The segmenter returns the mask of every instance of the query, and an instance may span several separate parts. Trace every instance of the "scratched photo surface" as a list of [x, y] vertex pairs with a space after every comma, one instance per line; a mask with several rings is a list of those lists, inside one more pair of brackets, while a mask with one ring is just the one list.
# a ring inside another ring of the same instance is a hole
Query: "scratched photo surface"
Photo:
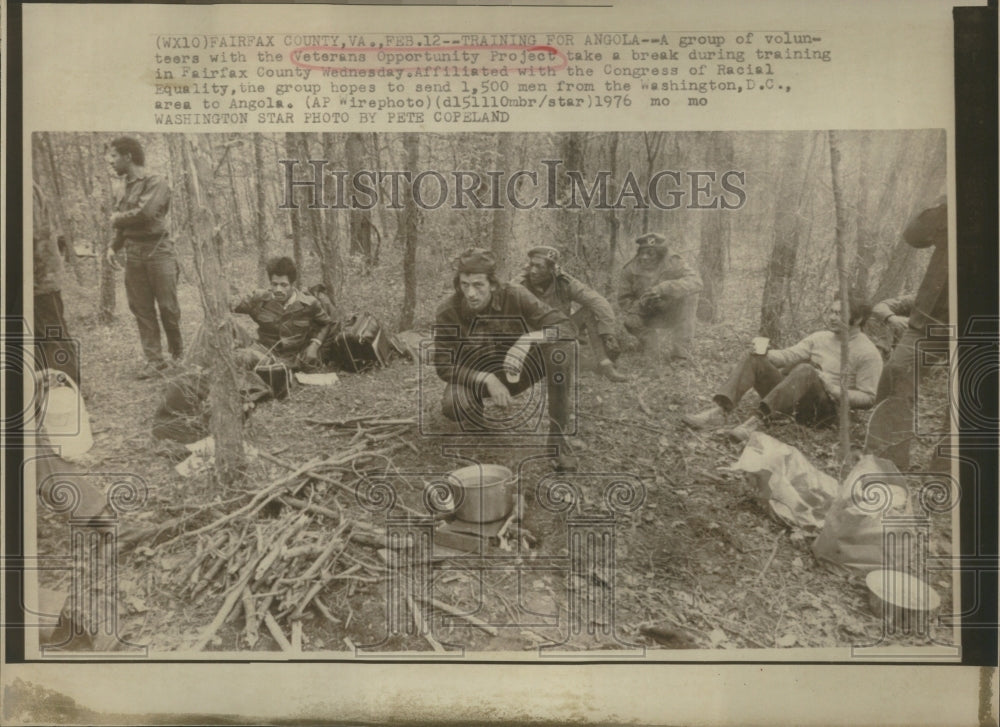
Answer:
[[[918, 128], [904, 131], [453, 133], [181, 133], [35, 132], [31, 137], [36, 322], [45, 320], [30, 382], [43, 396], [41, 442], [30, 453], [37, 490], [36, 547], [55, 567], [38, 571], [39, 612], [64, 615], [60, 627], [38, 631], [41, 658], [115, 657], [545, 659], [731, 660], [739, 654], [771, 658], [955, 658], [954, 622], [935, 617], [958, 612], [951, 571], [955, 482], [934, 448], [948, 436], [950, 364], [939, 340], [907, 332], [918, 314], [948, 317], [948, 309], [915, 302], [932, 274], [947, 280], [947, 236], [916, 246], [914, 227], [945, 204], [945, 132]], [[900, 345], [924, 356], [909, 429], [890, 417], [893, 394], [884, 378], [897, 369]], [[843, 331], [848, 339], [848, 376], [838, 377]], [[849, 413], [839, 416], [842, 379]]]

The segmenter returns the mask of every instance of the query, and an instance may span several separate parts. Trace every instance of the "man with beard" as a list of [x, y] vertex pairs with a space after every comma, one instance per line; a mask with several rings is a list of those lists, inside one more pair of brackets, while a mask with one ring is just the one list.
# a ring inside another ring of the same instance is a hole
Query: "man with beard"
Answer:
[[567, 435], [572, 434], [571, 398], [574, 380], [575, 348], [569, 321], [565, 314], [544, 304], [519, 284], [500, 283], [496, 276], [496, 262], [491, 252], [480, 248], [469, 248], [455, 260], [454, 291], [439, 307], [436, 316], [433, 360], [436, 372], [446, 384], [442, 401], [442, 411], [445, 417], [472, 431], [502, 430], [512, 424], [513, 417], [489, 418], [484, 411], [487, 396], [501, 409], [509, 409], [513, 397], [541, 381], [545, 381], [549, 424], [547, 441], [556, 451], [555, 467], [557, 471], [576, 471], [578, 464], [570, 449]]
[[175, 361], [183, 356], [183, 347], [180, 329], [180, 310], [177, 295], [179, 265], [166, 222], [170, 206], [170, 189], [165, 178], [145, 172], [145, 157], [142, 145], [133, 137], [119, 137], [111, 142], [111, 165], [116, 174], [125, 181], [125, 189], [111, 216], [115, 237], [106, 254], [110, 265], [120, 271], [119, 252], [125, 251], [125, 286], [129, 307], [136, 319], [145, 362], [136, 378], [143, 379], [153, 378], [169, 367], [162, 354], [160, 334], [161, 322], [170, 353]]
[[655, 355], [659, 346], [660, 331], [667, 330], [670, 334], [669, 359], [690, 359], [699, 294], [703, 286], [700, 276], [677, 254], [669, 252], [666, 238], [656, 233], [647, 233], [636, 239], [637, 253], [622, 269], [619, 291], [619, 306], [624, 317], [625, 328], [639, 340], [640, 345], [648, 354]]
[[[598, 293], [562, 270], [559, 264], [560, 251], [548, 246], [538, 246], [528, 251], [528, 262], [520, 283], [540, 300], [565, 314], [575, 326], [577, 334], [585, 328], [588, 335], [591, 353], [598, 362], [598, 371], [613, 382], [624, 382], [628, 379], [615, 368], [614, 363], [620, 354], [620, 348], [614, 335], [615, 321], [614, 312], [608, 301]], [[574, 302], [578, 307], [577, 312], [571, 313]]]
[[[873, 405], [882, 367], [882, 359], [876, 347], [860, 329], [870, 314], [871, 306], [858, 298], [849, 302], [849, 325], [845, 331], [841, 318], [841, 302], [834, 299], [825, 312], [826, 329], [813, 333], [790, 348], [749, 354], [739, 363], [726, 382], [713, 397], [714, 404], [700, 413], [684, 417], [684, 423], [695, 429], [721, 425], [751, 387], [762, 397], [753, 416], [728, 433], [732, 439], [743, 441], [765, 420], [791, 416], [801, 423], [819, 424], [836, 416], [842, 380], [848, 391], [850, 408], [867, 408]], [[841, 374], [841, 344], [845, 335], [848, 341], [848, 366], [845, 375]]]

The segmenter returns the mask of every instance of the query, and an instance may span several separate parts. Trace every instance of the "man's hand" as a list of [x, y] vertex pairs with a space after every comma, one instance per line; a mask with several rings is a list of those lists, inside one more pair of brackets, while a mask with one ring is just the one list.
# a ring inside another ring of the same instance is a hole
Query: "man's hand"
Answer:
[[316, 365], [319, 361], [318, 354], [319, 346], [316, 342], [311, 342], [304, 351], [303, 358], [304, 362], [311, 365]]
[[117, 253], [110, 245], [107, 249], [105, 257], [108, 263], [114, 271], [122, 271], [122, 266], [119, 260]]
[[484, 382], [490, 397], [497, 405], [503, 408], [510, 406], [512, 399], [510, 392], [500, 379], [495, 375], [490, 372], [486, 377]]
[[894, 333], [900, 334], [906, 331], [909, 323], [908, 316], [892, 315], [886, 319], [886, 323], [890, 326]]

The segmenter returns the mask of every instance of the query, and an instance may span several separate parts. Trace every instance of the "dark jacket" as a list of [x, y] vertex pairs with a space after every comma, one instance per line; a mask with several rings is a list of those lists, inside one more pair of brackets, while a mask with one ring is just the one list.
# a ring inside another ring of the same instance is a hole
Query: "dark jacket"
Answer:
[[289, 305], [275, 299], [270, 291], [257, 291], [241, 299], [233, 308], [234, 313], [248, 314], [258, 325], [258, 341], [267, 348], [282, 353], [296, 353], [303, 350], [313, 338], [322, 343], [330, 332], [332, 321], [318, 298], [296, 289], [295, 298]]
[[169, 244], [169, 238], [166, 219], [170, 206], [170, 189], [165, 179], [159, 176], [141, 172], [142, 175], [126, 181], [124, 193], [115, 206], [116, 215], [111, 222], [116, 234], [112, 246], [117, 253], [127, 242]]
[[906, 242], [916, 248], [935, 247], [923, 279], [917, 293], [912, 312], [909, 317], [909, 326], [923, 332], [927, 324], [945, 324], [949, 323], [948, 298], [948, 264], [947, 205], [946, 201], [941, 201], [917, 215], [910, 221], [903, 233]]
[[546, 289], [540, 290], [530, 285], [526, 275], [522, 276], [520, 284], [539, 299], [551, 307], [559, 310], [570, 317], [572, 304], [575, 303], [592, 314], [597, 322], [598, 334], [612, 334], [615, 329], [615, 318], [613, 309], [607, 299], [591, 288], [567, 273], [559, 271]]
[[441, 304], [437, 311], [434, 332], [434, 366], [439, 377], [449, 383], [469, 374], [473, 371], [490, 370], [500, 361], [517, 338], [526, 333], [552, 327], [560, 338], [572, 338], [571, 326], [565, 314], [541, 301], [520, 285], [512, 283], [501, 283], [493, 293], [486, 309], [477, 315], [470, 311], [461, 293], [456, 292]]

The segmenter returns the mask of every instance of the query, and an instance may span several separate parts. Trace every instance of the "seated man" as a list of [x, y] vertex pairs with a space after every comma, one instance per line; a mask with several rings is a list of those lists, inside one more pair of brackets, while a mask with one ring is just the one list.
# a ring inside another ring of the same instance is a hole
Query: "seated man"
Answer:
[[258, 327], [258, 340], [254, 345], [236, 350], [237, 359], [249, 369], [274, 359], [284, 363], [294, 370], [314, 368], [319, 365], [319, 349], [332, 327], [332, 321], [320, 301], [313, 296], [294, 287], [297, 277], [297, 268], [288, 256], [270, 259], [266, 267], [271, 289], [255, 292], [232, 304], [232, 312], [250, 315]]
[[[692, 428], [699, 429], [724, 423], [727, 413], [733, 410], [747, 391], [753, 387], [762, 398], [754, 416], [729, 432], [731, 437], [739, 441], [746, 440], [762, 419], [778, 415], [793, 416], [802, 423], [818, 423], [834, 417], [841, 394], [841, 346], [843, 326], [839, 300], [834, 300], [825, 314], [828, 329], [815, 332], [789, 348], [747, 355], [714, 397], [714, 405], [697, 414], [684, 417], [683, 421]], [[843, 379], [848, 391], [849, 407], [865, 408], [872, 407], [882, 367], [882, 359], [874, 345], [860, 329], [870, 314], [871, 306], [860, 300], [851, 300], [848, 339], [848, 372]]]
[[623, 315], [625, 328], [638, 338], [643, 349], [653, 354], [658, 343], [659, 330], [668, 329], [671, 333], [670, 358], [690, 358], [699, 294], [703, 286], [699, 275], [676, 254], [669, 254], [666, 240], [661, 234], [647, 233], [636, 239], [638, 249], [635, 257], [623, 267], [619, 289], [619, 305]]
[[[528, 252], [529, 261], [524, 274], [519, 282], [540, 300], [565, 314], [575, 326], [577, 335], [584, 326], [588, 335], [592, 353], [597, 360], [600, 373], [611, 381], [624, 382], [628, 379], [614, 368], [614, 362], [621, 352], [614, 335], [615, 320], [613, 309], [606, 299], [594, 290], [562, 270], [559, 265], [559, 251], [549, 246], [538, 246]], [[579, 305], [578, 310], [571, 315], [572, 303]]]
[[456, 291], [440, 305], [436, 313], [434, 363], [436, 373], [446, 384], [442, 404], [443, 416], [481, 430], [499, 427], [484, 416], [484, 400], [488, 395], [499, 407], [510, 407], [513, 396], [528, 389], [538, 381], [546, 380], [549, 427], [549, 444], [558, 447], [555, 466], [558, 471], [576, 471], [576, 459], [571, 455], [566, 437], [571, 428], [571, 400], [575, 362], [575, 341], [568, 340], [571, 327], [565, 314], [541, 302], [520, 285], [501, 283], [497, 280], [495, 259], [489, 251], [471, 247], [457, 258], [453, 284]]

